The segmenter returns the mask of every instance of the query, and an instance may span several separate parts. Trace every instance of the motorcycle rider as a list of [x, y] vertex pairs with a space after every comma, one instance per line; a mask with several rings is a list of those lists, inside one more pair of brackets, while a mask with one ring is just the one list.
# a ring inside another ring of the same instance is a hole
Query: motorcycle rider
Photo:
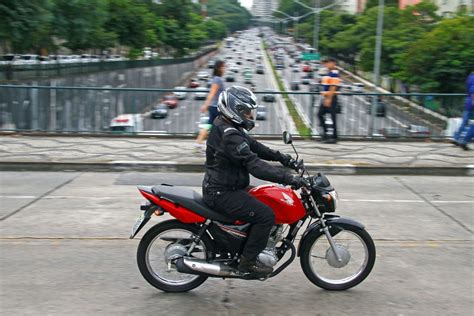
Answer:
[[233, 86], [224, 90], [219, 97], [218, 105], [219, 115], [216, 119], [208, 137], [206, 152], [205, 175], [203, 182], [203, 194], [204, 202], [210, 207], [222, 213], [235, 220], [241, 220], [252, 224], [240, 260], [238, 268], [241, 272], [269, 274], [274, 269], [261, 265], [257, 260], [258, 254], [265, 249], [271, 230], [275, 223], [275, 217], [272, 209], [249, 194], [246, 189], [249, 185], [249, 174], [263, 180], [285, 184], [298, 188], [305, 184], [304, 178], [292, 175], [263, 161], [263, 160], [278, 161], [285, 167], [295, 167], [296, 161], [290, 156], [271, 149], [258, 142], [247, 134], [255, 125], [256, 111], [257, 107], [255, 95], [248, 88]]

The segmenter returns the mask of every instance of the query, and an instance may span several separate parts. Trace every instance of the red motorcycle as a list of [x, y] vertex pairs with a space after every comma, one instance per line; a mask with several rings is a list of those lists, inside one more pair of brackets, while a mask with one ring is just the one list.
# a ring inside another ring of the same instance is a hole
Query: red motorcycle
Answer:
[[[262, 276], [249, 273], [243, 273], [237, 270], [238, 259], [245, 243], [250, 224], [233, 220], [211, 209], [204, 204], [202, 197], [193, 190], [164, 184], [152, 187], [138, 186], [139, 191], [149, 201], [141, 207], [143, 213], [134, 226], [130, 238], [134, 238], [145, 225], [153, 214], [160, 216], [167, 212], [176, 219], [158, 223], [145, 233], [138, 246], [137, 259], [140, 272], [149, 283], [158, 289], [169, 292], [184, 292], [196, 288], [210, 277], [266, 280], [277, 275], [299, 255], [302, 269], [307, 278], [316, 285], [327, 290], [345, 290], [355, 286], [364, 280], [369, 274], [374, 266], [376, 254], [374, 242], [362, 224], [350, 219], [333, 214], [337, 205], [337, 194], [327, 178], [321, 174], [310, 176], [306, 171], [301, 159], [295, 169], [302, 175], [306, 174], [307, 185], [298, 190], [279, 185], [262, 185], [251, 189], [249, 193], [272, 208], [275, 214], [275, 223], [265, 249], [257, 256], [260, 264], [275, 268], [271, 274]], [[308, 222], [296, 250], [295, 240], [305, 222]], [[283, 137], [285, 143], [293, 146], [290, 133], [284, 132]], [[285, 261], [280, 263], [288, 251], [291, 256]]]

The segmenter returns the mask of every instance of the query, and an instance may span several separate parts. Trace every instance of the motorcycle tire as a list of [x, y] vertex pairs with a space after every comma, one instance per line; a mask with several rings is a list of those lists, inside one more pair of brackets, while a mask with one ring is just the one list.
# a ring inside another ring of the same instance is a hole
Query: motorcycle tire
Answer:
[[[199, 286], [207, 280], [208, 276], [199, 276], [188, 283], [182, 284], [170, 284], [162, 281], [153, 275], [155, 274], [148, 268], [147, 261], [148, 249], [157, 236], [168, 230], [176, 229], [188, 231], [192, 234], [197, 234], [199, 229], [198, 226], [191, 224], [185, 224], [175, 220], [171, 220], [157, 224], [148, 230], [142, 238], [139, 244], [137, 252], [137, 263], [142, 276], [153, 286], [165, 292], [187, 292]], [[213, 245], [211, 239], [204, 233], [200, 241], [205, 245], [206, 259], [213, 257]]]
[[346, 231], [349, 231], [359, 236], [367, 248], [368, 258], [367, 263], [361, 272], [353, 279], [347, 282], [341, 283], [334, 283], [328, 282], [319, 277], [313, 270], [310, 262], [312, 245], [321, 237], [325, 239], [324, 232], [318, 230], [318, 231], [310, 235], [303, 241], [302, 252], [300, 258], [300, 262], [303, 272], [310, 281], [319, 287], [324, 289], [337, 291], [346, 290], [355, 286], [362, 282], [370, 273], [375, 263], [376, 253], [375, 245], [371, 237], [367, 231], [358, 227], [347, 224], [340, 228]]

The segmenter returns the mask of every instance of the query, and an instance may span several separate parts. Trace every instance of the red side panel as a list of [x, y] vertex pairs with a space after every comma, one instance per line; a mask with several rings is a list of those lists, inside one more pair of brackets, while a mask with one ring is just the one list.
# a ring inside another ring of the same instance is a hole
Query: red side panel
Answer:
[[166, 200], [162, 199], [154, 195], [140, 190], [140, 193], [147, 199], [157, 205], [161, 207], [171, 215], [180, 221], [184, 223], [200, 223], [205, 222], [205, 218], [183, 207], [178, 205], [178, 206], [171, 202]]
[[298, 195], [290, 188], [273, 185], [264, 185], [253, 188], [248, 192], [263, 203], [271, 207], [274, 212], [276, 224], [291, 224], [301, 219], [306, 215], [306, 211]]

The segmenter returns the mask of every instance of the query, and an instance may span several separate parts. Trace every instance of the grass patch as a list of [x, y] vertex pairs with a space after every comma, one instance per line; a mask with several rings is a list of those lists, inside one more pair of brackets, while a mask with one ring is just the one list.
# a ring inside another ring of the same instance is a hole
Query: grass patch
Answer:
[[[307, 126], [299, 115], [294, 104], [290, 98], [288, 94], [284, 93], [282, 95], [288, 110], [294, 122], [300, 136], [305, 137], [311, 137], [312, 133], [311, 128]], [[267, 50], [267, 45], [265, 41], [263, 41], [263, 45], [274, 75], [276, 79], [280, 91], [286, 92], [284, 85], [280, 77], [277, 72], [272, 60]]]

